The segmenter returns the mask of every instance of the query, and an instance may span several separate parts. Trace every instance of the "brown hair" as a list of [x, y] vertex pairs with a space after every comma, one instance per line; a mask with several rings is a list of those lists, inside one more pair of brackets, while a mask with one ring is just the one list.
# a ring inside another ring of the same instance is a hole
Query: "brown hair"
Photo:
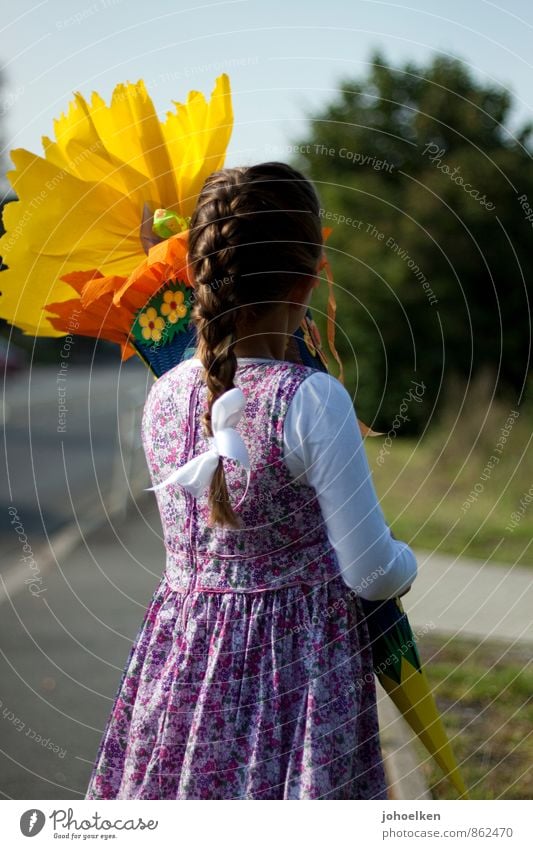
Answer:
[[[275, 301], [283, 300], [300, 277], [315, 275], [323, 244], [318, 197], [312, 183], [300, 172], [283, 162], [267, 162], [255, 165], [221, 169], [208, 176], [199, 195], [190, 223], [189, 234], [189, 264], [195, 287], [195, 303], [192, 314], [197, 329], [197, 353], [204, 367], [204, 377], [208, 388], [207, 409], [202, 419], [207, 435], [212, 436], [211, 411], [214, 400], [233, 387], [237, 361], [233, 348], [236, 338], [238, 323], [244, 313], [256, 315]], [[211, 522], [239, 528], [239, 518], [230, 504], [222, 459], [221, 457], [209, 491]]]

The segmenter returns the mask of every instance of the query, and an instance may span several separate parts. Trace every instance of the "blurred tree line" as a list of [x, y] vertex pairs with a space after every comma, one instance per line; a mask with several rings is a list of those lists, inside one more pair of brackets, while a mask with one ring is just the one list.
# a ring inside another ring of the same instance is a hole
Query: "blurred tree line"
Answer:
[[[358, 415], [387, 431], [412, 388], [402, 432], [418, 432], [440, 409], [449, 379], [468, 379], [491, 370], [496, 394], [518, 403], [530, 366], [533, 253], [533, 170], [531, 166], [531, 122], [513, 133], [508, 127], [513, 104], [509, 91], [475, 81], [464, 63], [437, 54], [425, 68], [407, 62], [400, 70], [389, 67], [379, 51], [375, 51], [365, 79], [341, 79], [338, 93], [322, 111], [309, 115], [309, 137], [295, 140], [293, 164], [313, 179], [321, 199], [323, 225], [334, 227], [328, 242], [338, 308], [337, 344], [347, 370], [347, 388], [354, 393]], [[314, 301], [316, 318], [325, 340], [325, 286]]]

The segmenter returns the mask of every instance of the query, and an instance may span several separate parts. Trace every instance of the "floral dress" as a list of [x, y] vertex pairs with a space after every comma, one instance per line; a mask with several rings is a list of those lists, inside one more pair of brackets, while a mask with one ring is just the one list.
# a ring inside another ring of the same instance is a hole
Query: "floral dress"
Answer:
[[[252, 467], [247, 492], [238, 510], [243, 526], [237, 529], [210, 527], [206, 495], [195, 498], [177, 484], [156, 491], [166, 550], [165, 570], [133, 644], [101, 742], [85, 798], [91, 799], [387, 799], [379, 737], [371, 649], [359, 599], [342, 580], [313, 489], [292, 477], [283, 459], [283, 420], [296, 388], [315, 370], [298, 364], [274, 360], [239, 364], [234, 382], [246, 395], [246, 409], [238, 427], [248, 449]], [[145, 405], [142, 424], [143, 443], [153, 485], [209, 446], [200, 424], [206, 401], [206, 389], [197, 360], [185, 360], [154, 382]], [[240, 500], [247, 482], [242, 468], [235, 461], [224, 459], [229, 495], [235, 505]]]

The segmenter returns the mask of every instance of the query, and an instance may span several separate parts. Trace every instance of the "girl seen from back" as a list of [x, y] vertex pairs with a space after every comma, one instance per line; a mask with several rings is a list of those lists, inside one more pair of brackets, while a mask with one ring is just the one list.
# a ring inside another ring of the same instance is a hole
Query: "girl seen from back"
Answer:
[[371, 649], [359, 598], [386, 599], [405, 593], [416, 576], [417, 562], [408, 544], [393, 538], [378, 502], [351, 398], [340, 382], [327, 373], [285, 360], [287, 344], [303, 318], [317, 280], [324, 245], [316, 189], [301, 173], [281, 162], [215, 171], [206, 179], [191, 220], [188, 258], [195, 286], [196, 355], [171, 369], [152, 385], [143, 412], [142, 439], [161, 517], [166, 555], [165, 569], [133, 645], [99, 749], [86, 799], [387, 799], [379, 737]]

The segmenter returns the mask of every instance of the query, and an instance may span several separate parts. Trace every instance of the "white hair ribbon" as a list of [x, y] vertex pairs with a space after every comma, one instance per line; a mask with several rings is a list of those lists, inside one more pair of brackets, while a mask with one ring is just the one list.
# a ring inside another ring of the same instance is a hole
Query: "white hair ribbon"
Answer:
[[245, 492], [236, 507], [240, 505], [246, 494], [250, 480], [250, 463], [248, 451], [241, 436], [235, 427], [244, 412], [246, 399], [241, 389], [231, 388], [218, 397], [212, 405], [211, 420], [213, 436], [209, 438], [210, 448], [191, 459], [182, 466], [175, 470], [164, 480], [155, 486], [146, 488], [149, 491], [156, 491], [176, 482], [197, 498], [209, 487], [221, 456], [227, 457], [240, 463], [247, 472], [247, 482]]

